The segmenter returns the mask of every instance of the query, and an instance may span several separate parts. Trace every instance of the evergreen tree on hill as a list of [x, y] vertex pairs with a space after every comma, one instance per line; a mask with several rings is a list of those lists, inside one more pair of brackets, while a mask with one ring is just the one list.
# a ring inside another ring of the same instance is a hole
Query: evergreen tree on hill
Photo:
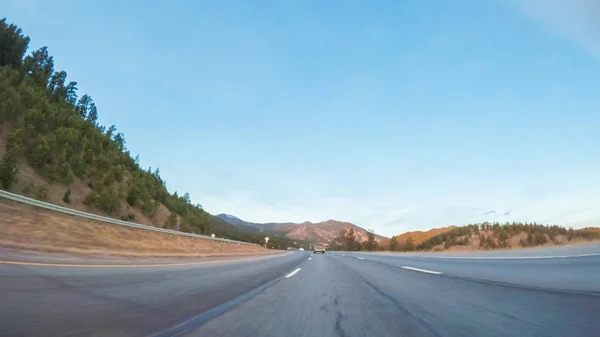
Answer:
[[[131, 207], [138, 209], [158, 226], [166, 225], [155, 220], [157, 209], [163, 205], [172, 215], [179, 216], [182, 230], [195, 233], [210, 234], [214, 232], [217, 236], [256, 243], [261, 243], [264, 236], [254, 233], [241, 232], [237, 228], [210, 215], [198, 204], [192, 204], [190, 195], [185, 193], [183, 197], [168, 192], [166, 182], [161, 178], [159, 170], [143, 170], [139, 164], [139, 157], [133, 158], [126, 145], [125, 135], [114, 126], [107, 128], [98, 124], [99, 109], [89, 93], [78, 96], [77, 82], [69, 79], [66, 71], [55, 69], [54, 60], [46, 46], [42, 47], [26, 55], [30, 39], [16, 26], [1, 19], [0, 24], [0, 129], [11, 131], [7, 142], [7, 152], [0, 159], [0, 183], [4, 189], [10, 189], [18, 178], [17, 163], [25, 163], [30, 166], [43, 178], [51, 183], [64, 184], [68, 189], [77, 179], [87, 185], [92, 191], [84, 197], [86, 203], [115, 217], [131, 219], [126, 208]], [[291, 238], [273, 237], [271, 242], [276, 247], [296, 246]], [[167, 225], [172, 226], [174, 218], [170, 216]], [[70, 193], [65, 200], [71, 201]]]

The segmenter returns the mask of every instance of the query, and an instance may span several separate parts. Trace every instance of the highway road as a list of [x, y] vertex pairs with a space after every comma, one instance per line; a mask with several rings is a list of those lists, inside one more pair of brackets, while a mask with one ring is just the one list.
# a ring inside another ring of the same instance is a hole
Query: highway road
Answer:
[[[599, 336], [600, 327], [600, 244], [577, 247], [568, 254], [556, 249], [556, 254], [532, 251], [467, 255], [445, 255], [330, 252], [314, 255], [310, 252], [297, 252], [250, 258], [214, 258], [175, 260], [128, 260], [107, 258], [97, 259], [24, 253], [0, 249], [0, 330], [0, 336], [305, 336], [461, 336]], [[26, 263], [6, 264], [11, 261], [22, 261]]]

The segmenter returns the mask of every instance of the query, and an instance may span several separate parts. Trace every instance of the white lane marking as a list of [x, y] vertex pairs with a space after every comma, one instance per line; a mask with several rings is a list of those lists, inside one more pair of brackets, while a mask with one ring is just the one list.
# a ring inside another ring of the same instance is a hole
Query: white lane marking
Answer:
[[400, 268], [416, 271], [422, 272], [425, 273], [436, 274], [438, 275], [443, 273], [441, 272], [428, 270], [405, 266], [400, 266]]
[[308, 260], [312, 260], [312, 257], [309, 257]]
[[297, 268], [297, 269], [285, 276], [285, 278], [288, 278], [293, 276], [301, 270], [301, 268]]
[[345, 257], [346, 255], [347, 254], [343, 254], [341, 255]]
[[479, 259], [484, 260], [488, 259], [492, 260], [513, 259], [547, 259], [568, 258], [572, 258], [594, 256], [600, 256], [600, 253], [584, 253], [586, 254], [566, 255], [540, 256], [447, 256], [407, 255], [402, 255], [398, 254], [392, 255], [387, 255], [380, 254], [383, 256], [396, 256], [412, 258], [414, 257], [421, 258], [444, 259]]
[[364, 260], [364, 258], [360, 257], [356, 257], [357, 259]]
[[171, 337], [175, 337], [180, 335], [188, 331], [187, 329], [182, 331], [178, 333], [175, 333], [177, 334], [171, 336]]

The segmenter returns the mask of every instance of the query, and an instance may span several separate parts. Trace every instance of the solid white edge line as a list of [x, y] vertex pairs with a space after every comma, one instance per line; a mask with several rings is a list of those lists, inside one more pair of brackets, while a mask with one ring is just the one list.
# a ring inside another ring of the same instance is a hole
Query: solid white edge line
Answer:
[[301, 268], [297, 268], [297, 269], [293, 271], [284, 277], [287, 278], [291, 277], [293, 276], [301, 270]]
[[442, 272], [434, 271], [423, 269], [411, 267], [405, 266], [400, 266], [400, 268], [416, 271], [422, 272], [425, 273], [434, 274], [438, 275], [443, 273]]
[[445, 256], [417, 255], [381, 254], [381, 256], [398, 256], [412, 258], [414, 257], [419, 258], [444, 259], [463, 259], [492, 260], [499, 260], [522, 259], [549, 259], [572, 258], [585, 257], [596, 256], [600, 256], [600, 253], [583, 253], [585, 254], [568, 255], [528, 256]]

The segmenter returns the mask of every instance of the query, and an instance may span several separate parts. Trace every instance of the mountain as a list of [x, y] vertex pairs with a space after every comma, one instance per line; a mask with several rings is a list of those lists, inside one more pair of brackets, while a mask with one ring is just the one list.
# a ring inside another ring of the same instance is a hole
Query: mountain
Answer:
[[232, 215], [226, 214], [219, 214], [215, 217], [217, 217], [231, 224], [236, 225], [243, 225], [247, 223], [244, 221]]
[[[354, 224], [347, 222], [342, 222], [334, 220], [330, 220], [314, 223], [310, 222], [296, 223], [254, 223], [244, 221], [234, 216], [226, 214], [219, 214], [217, 217], [232, 224], [239, 226], [243, 226], [255, 228], [261, 232], [270, 233], [279, 233], [290, 239], [310, 241], [311, 242], [330, 242], [344, 229], [351, 229], [355, 232], [357, 241], [361, 242], [367, 240], [367, 230]], [[390, 239], [376, 234], [375, 238], [378, 242], [383, 243]]]

